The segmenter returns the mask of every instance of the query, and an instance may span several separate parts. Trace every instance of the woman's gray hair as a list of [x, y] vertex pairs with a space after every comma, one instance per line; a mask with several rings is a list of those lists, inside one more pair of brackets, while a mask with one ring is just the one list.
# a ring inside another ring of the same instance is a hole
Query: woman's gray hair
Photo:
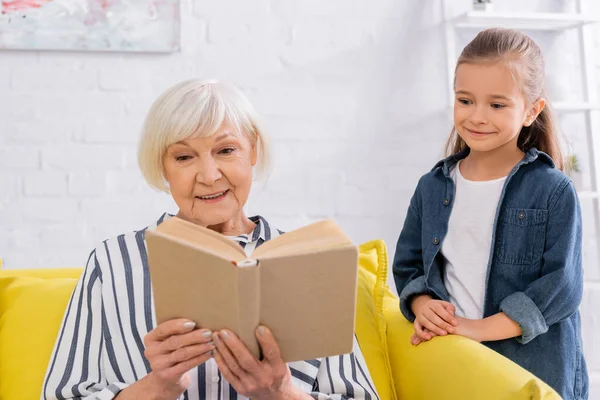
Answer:
[[215, 134], [225, 124], [238, 132], [246, 134], [256, 148], [258, 155], [255, 175], [260, 178], [268, 176], [270, 156], [268, 140], [261, 128], [256, 111], [245, 95], [233, 86], [213, 80], [187, 80], [168, 89], [155, 100], [149, 111], [144, 124], [138, 150], [138, 162], [142, 173], [149, 185], [161, 191], [169, 192], [163, 169], [163, 157], [168, 147], [177, 142], [194, 137], [208, 137]]

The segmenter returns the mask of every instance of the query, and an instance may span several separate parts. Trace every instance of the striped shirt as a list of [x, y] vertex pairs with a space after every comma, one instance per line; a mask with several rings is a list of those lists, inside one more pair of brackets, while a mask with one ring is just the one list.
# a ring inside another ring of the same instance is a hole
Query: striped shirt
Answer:
[[[43, 387], [41, 400], [60, 399], [89, 399], [108, 400], [113, 398], [123, 389], [151, 372], [149, 362], [144, 356], [143, 337], [156, 326], [155, 312], [145, 242], [145, 229], [106, 240], [91, 253], [85, 269], [73, 293], [66, 311], [49, 364]], [[353, 353], [326, 358], [289, 363], [293, 384], [316, 399], [378, 399], [362, 354], [355, 338]], [[196, 400], [204, 399], [227, 400], [248, 399], [236, 392], [220, 373], [214, 360], [210, 360], [190, 371], [191, 384], [179, 399]], [[230, 238], [240, 244], [248, 254], [264, 242], [282, 234], [279, 230], [272, 228], [264, 218], [259, 216], [250, 218], [257, 226], [250, 234]], [[150, 229], [171, 216], [164, 214]]]

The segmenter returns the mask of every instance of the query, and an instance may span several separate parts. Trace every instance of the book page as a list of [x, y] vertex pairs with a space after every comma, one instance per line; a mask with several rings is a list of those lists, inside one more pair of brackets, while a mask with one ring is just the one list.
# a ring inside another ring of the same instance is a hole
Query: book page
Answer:
[[234, 266], [232, 262], [208, 252], [200, 250], [181, 240], [173, 240], [168, 236], [160, 232], [148, 231], [146, 235], [149, 267], [153, 289], [157, 323], [161, 323], [174, 318], [188, 318], [197, 323], [199, 327], [210, 329], [221, 329], [225, 327], [237, 331], [239, 327], [238, 319], [239, 302], [236, 285], [238, 267]]
[[358, 262], [358, 251], [354, 246], [329, 251], [274, 258], [265, 258], [260, 261], [261, 274], [260, 323], [270, 328], [278, 343], [283, 359], [287, 362], [317, 358], [347, 353], [352, 350], [354, 329]]
[[155, 230], [161, 233], [178, 238], [195, 246], [232, 261], [240, 261], [246, 258], [243, 248], [233, 241], [222, 235], [209, 229], [200, 226], [177, 217], [172, 217], [160, 224]]
[[276, 238], [265, 243], [256, 249], [252, 254], [253, 258], [277, 257], [317, 252], [338, 248], [353, 246], [352, 241], [334, 221], [328, 219], [314, 223], [286, 233]]
[[[198, 327], [212, 330], [231, 329], [256, 357], [260, 357], [260, 348], [254, 333], [258, 325], [260, 274], [258, 264], [241, 268], [237, 267], [235, 262], [222, 251], [218, 254], [201, 246], [197, 246], [181, 238], [180, 231], [175, 235], [156, 230], [149, 230], [146, 234], [146, 240], [157, 322], [159, 323], [176, 318], [187, 318], [195, 321]], [[200, 236], [208, 237], [202, 232]], [[235, 252], [230, 254], [236, 256]]]

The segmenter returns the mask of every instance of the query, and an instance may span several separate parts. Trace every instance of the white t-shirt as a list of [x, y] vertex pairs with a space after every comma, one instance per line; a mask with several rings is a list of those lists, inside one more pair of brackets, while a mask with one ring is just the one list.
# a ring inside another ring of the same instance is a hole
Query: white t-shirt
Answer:
[[491, 250], [493, 228], [497, 207], [506, 177], [489, 181], [469, 181], [460, 174], [460, 162], [450, 171], [456, 187], [453, 206], [448, 225], [448, 231], [442, 246], [441, 252], [445, 259], [444, 280], [445, 286], [450, 296], [450, 302], [456, 306], [456, 315], [472, 319], [481, 319], [483, 315], [487, 269]]

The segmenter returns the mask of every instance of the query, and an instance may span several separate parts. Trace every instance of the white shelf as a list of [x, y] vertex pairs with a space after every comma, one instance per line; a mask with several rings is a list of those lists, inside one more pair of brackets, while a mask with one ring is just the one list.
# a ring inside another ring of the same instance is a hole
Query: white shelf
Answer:
[[500, 27], [527, 30], [547, 30], [554, 31], [575, 28], [586, 24], [598, 22], [597, 18], [575, 13], [570, 14], [564, 13], [502, 13], [479, 11], [472, 11], [464, 14], [453, 20], [453, 24], [459, 28], [475, 28], [482, 29], [492, 27]]
[[582, 191], [578, 192], [578, 197], [581, 199], [595, 199], [600, 198], [600, 192], [596, 192], [587, 190], [588, 191]]
[[600, 104], [593, 104], [581, 102], [557, 102], [552, 104], [553, 109], [557, 111], [564, 112], [580, 112], [587, 111], [600, 110]]
[[[595, 281], [597, 282], [591, 281], [593, 282], [587, 281], [585, 282], [584, 283], [584, 290], [600, 290], [600, 282]], [[600, 377], [600, 374], [598, 374], [599, 375]]]

